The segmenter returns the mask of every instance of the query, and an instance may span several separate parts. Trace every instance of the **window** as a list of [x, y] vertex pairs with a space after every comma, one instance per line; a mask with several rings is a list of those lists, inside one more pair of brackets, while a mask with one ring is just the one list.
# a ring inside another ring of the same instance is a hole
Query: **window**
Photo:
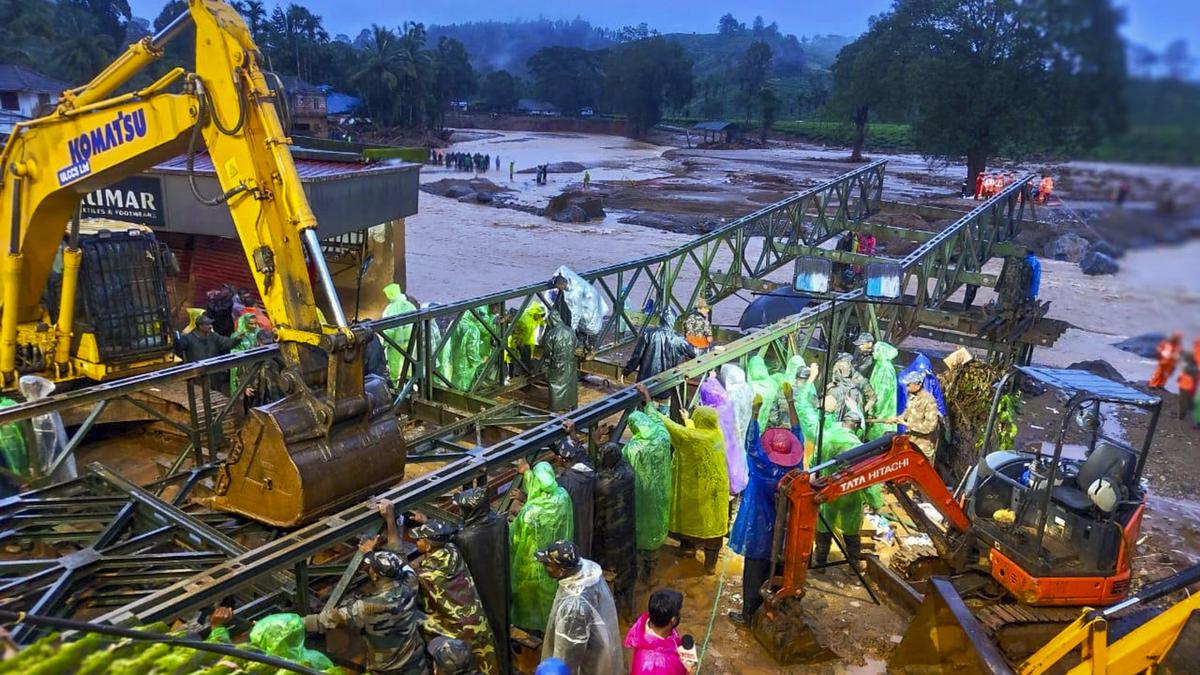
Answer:
[[18, 110], [20, 109], [18, 96], [16, 92], [8, 91], [4, 92], [0, 92], [0, 108], [7, 110]]
[[38, 94], [38, 102], [39, 106], [45, 106], [51, 104], [51, 96], [48, 92], [43, 92]]

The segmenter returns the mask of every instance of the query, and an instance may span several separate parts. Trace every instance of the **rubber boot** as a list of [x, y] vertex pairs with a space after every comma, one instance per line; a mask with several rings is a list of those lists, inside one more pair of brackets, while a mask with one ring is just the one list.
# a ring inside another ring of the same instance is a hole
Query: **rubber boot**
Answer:
[[704, 549], [704, 569], [706, 574], [711, 574], [715, 572], [717, 564], [719, 560], [720, 548], [715, 549]]
[[814, 555], [810, 566], [813, 567], [815, 572], [819, 574], [823, 574], [825, 565], [827, 564], [830, 551], [832, 546], [833, 536], [831, 532], [823, 532], [817, 531], [815, 538]]
[[845, 537], [846, 556], [849, 563], [856, 564], [861, 560], [861, 537], [856, 533]]

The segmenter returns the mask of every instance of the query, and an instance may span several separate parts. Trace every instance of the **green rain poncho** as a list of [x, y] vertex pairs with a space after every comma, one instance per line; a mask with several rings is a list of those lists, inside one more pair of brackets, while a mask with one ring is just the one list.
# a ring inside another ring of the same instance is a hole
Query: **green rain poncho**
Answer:
[[476, 316], [476, 312], [468, 312], [460, 319], [451, 336], [452, 384], [455, 389], [462, 391], [469, 391], [480, 373], [486, 366], [493, 353], [494, 348], [492, 335], [487, 327], [495, 328], [490, 315], [480, 310], [488, 327]]
[[[416, 307], [407, 297], [398, 284], [391, 283], [382, 290], [389, 301], [382, 314], [382, 318], [386, 318], [416, 311]], [[394, 384], [402, 374], [403, 354], [385, 340], [384, 343], [390, 379]], [[412, 331], [412, 325], [406, 325], [382, 331], [389, 339], [407, 350]]]
[[[5, 468], [22, 477], [28, 476], [29, 472], [28, 455], [23, 432], [18, 422], [0, 425], [0, 450]], [[16, 405], [14, 400], [4, 397], [0, 397], [0, 408]]]
[[553, 468], [547, 462], [539, 462], [524, 474], [523, 488], [528, 498], [510, 526], [510, 562], [512, 589], [511, 623], [526, 630], [543, 631], [559, 584], [547, 574], [543, 565], [535, 560], [535, 553], [553, 542], [573, 539], [573, 510], [569, 495], [557, 482]]
[[758, 418], [760, 429], [766, 429], [769, 415], [779, 391], [779, 386], [776, 380], [771, 374], [763, 357], [757, 355], [750, 358], [747, 365], [747, 380], [756, 395], [762, 397], [762, 405]]
[[669, 528], [671, 532], [702, 539], [721, 537], [728, 533], [728, 510], [729, 480], [725, 456], [725, 445], [717, 411], [709, 406], [698, 406], [693, 413], [691, 422], [687, 426], [679, 424], [660, 414], [669, 434], [674, 452], [672, 460], [672, 473], [673, 487]]
[[328, 658], [318, 651], [304, 647], [305, 633], [304, 619], [298, 614], [280, 613], [267, 616], [255, 623], [250, 633], [250, 642], [267, 654], [288, 660], [318, 671], [339, 672]]
[[662, 546], [667, 536], [671, 507], [672, 484], [670, 436], [651, 405], [644, 411], [635, 411], [630, 414], [628, 424], [633, 436], [623, 446], [623, 455], [634, 471], [634, 505], [636, 540], [636, 549], [643, 551], [654, 551]]
[[[866, 490], [855, 492], [821, 505], [819, 509], [824, 522], [818, 521], [817, 530], [823, 532], [828, 531], [824, 523], [828, 522], [831, 527], [845, 535], [856, 536], [861, 528], [864, 503], [869, 503], [874, 509], [882, 508], [882, 497], [877, 486]], [[823, 462], [861, 444], [861, 440], [851, 431], [838, 422], [833, 414], [825, 415], [822, 440], [810, 465]], [[814, 405], [814, 385], [805, 382], [795, 393], [794, 397], [798, 418], [805, 436], [815, 444], [820, 434], [819, 426], [820, 412]], [[827, 469], [824, 473], [829, 475], [834, 469]]]
[[[259, 326], [256, 315], [247, 312], [238, 318], [235, 332], [232, 337], [234, 344], [230, 352], [243, 352], [258, 346], [257, 341]], [[232, 368], [230, 380], [230, 396], [236, 394], [239, 383], [239, 368]]]
[[795, 389], [796, 383], [796, 377], [801, 367], [807, 365], [802, 355], [796, 355], [789, 358], [784, 372], [771, 375], [780, 388], [785, 382], [791, 384]]
[[[872, 354], [874, 359], [874, 363], [869, 380], [875, 394], [875, 402], [872, 410], [867, 411], [866, 418], [887, 419], [897, 415], [897, 372], [893, 362], [899, 351], [887, 342], [877, 341], [874, 345]], [[866, 435], [867, 440], [873, 440], [885, 434], [896, 430], [896, 425], [874, 423], [867, 426]]]

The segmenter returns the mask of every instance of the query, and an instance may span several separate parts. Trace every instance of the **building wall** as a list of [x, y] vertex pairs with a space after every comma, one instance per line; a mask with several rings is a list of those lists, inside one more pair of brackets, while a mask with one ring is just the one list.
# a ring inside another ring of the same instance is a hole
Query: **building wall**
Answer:
[[0, 91], [0, 133], [9, 134], [16, 123], [33, 118], [38, 114], [43, 104], [49, 105], [57, 101], [57, 95], [46, 92], [16, 91]]

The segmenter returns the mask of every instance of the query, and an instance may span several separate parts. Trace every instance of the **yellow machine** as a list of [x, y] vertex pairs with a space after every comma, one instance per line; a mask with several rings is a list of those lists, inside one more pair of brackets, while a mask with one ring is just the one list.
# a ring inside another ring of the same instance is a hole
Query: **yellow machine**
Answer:
[[[10, 387], [18, 376], [17, 357], [21, 340], [35, 340], [59, 377], [70, 377], [79, 364], [72, 359], [75, 301], [82, 255], [72, 236], [62, 254], [61, 310], [53, 327], [47, 321], [40, 301], [59, 246], [83, 195], [186, 151], [189, 162], [201, 148], [209, 153], [223, 193], [203, 196], [192, 179], [193, 194], [204, 203], [228, 207], [285, 360], [284, 399], [251, 413], [218, 477], [214, 505], [278, 525], [293, 525], [320, 515], [403, 474], [405, 451], [385, 382], [363, 380], [361, 349], [365, 336], [348, 326], [319, 247], [314, 216], [303, 191], [275, 105], [276, 96], [259, 65], [261, 57], [241, 17], [230, 5], [217, 0], [189, 0], [187, 11], [156, 35], [141, 39], [87, 84], [65, 92], [52, 114], [15, 126], [0, 158], [0, 209], [12, 219], [0, 236], [4, 252], [0, 304], [0, 389]], [[196, 73], [177, 67], [142, 90], [118, 93], [135, 74], [161, 56], [165, 45], [190, 25], [195, 29]], [[322, 326], [305, 262], [306, 249], [328, 301], [335, 326]]]
[[1110, 631], [1111, 626], [1128, 621], [1136, 622], [1137, 615], [1117, 620], [1117, 615], [1148, 604], [1200, 581], [1200, 565], [1196, 565], [1146, 587], [1122, 602], [1102, 610], [1085, 609], [1082, 615], [1014, 669], [1009, 666], [982, 626], [970, 613], [952, 585], [945, 579], [935, 578], [913, 622], [890, 659], [888, 671], [895, 673], [995, 673], [1001, 675], [1039, 675], [1043, 673], [1067, 673], [1071, 675], [1135, 675], [1141, 673], [1196, 673], [1200, 655], [1200, 595], [1190, 595], [1119, 636]]

